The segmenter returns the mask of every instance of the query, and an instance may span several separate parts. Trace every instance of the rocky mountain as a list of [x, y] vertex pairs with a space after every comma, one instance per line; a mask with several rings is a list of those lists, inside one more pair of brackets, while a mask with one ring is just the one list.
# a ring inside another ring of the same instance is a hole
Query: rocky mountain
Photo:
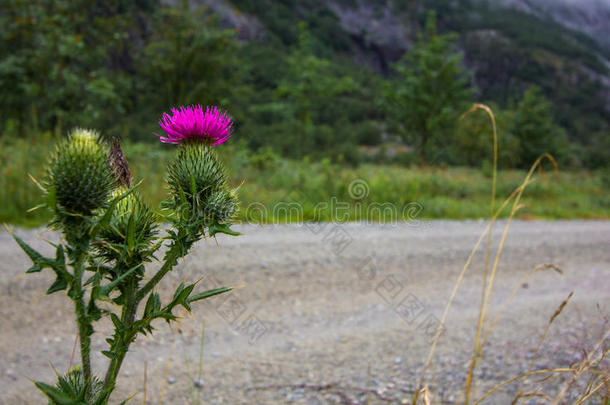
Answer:
[[[222, 16], [225, 25], [238, 28], [242, 38], [250, 39], [261, 35], [266, 29], [273, 31], [275, 27], [265, 26], [261, 21], [268, 21], [282, 17], [307, 17], [307, 8], [326, 8], [334, 14], [341, 29], [348, 33], [359, 46], [371, 46], [376, 54], [381, 52], [385, 59], [394, 60], [409, 47], [417, 32], [417, 26], [423, 10], [434, 10], [443, 15], [443, 8], [460, 10], [460, 18], [467, 16], [482, 19], [481, 9], [490, 10], [500, 13], [510, 10], [516, 13], [536, 17], [529, 22], [541, 22], [546, 25], [556, 25], [565, 28], [565, 35], [572, 36], [576, 33], [583, 33], [599, 46], [598, 54], [607, 64], [610, 57], [610, 0], [414, 0], [395, 1], [389, 0], [329, 0], [305, 1], [302, 8], [298, 6], [298, 2], [266, 0], [259, 1], [259, 6], [247, 5], [248, 1], [238, 0], [199, 0], [204, 4]], [[265, 15], [273, 9], [283, 9], [284, 13], [277, 15]]]
[[608, 51], [610, 51], [610, 0], [500, 0], [501, 4], [535, 15], [539, 17], [552, 20], [570, 29], [585, 33], [594, 39]]
[[[554, 104], [558, 120], [575, 139], [582, 139], [593, 133], [608, 131], [610, 120], [610, 0], [281, 0], [199, 0], [219, 14], [224, 25], [237, 28], [241, 39], [275, 43], [279, 46], [290, 47], [296, 43], [298, 35], [297, 24], [303, 20], [318, 44], [318, 49], [324, 58], [348, 57], [359, 66], [365, 66], [385, 76], [392, 73], [391, 65], [410, 49], [430, 11], [436, 12], [439, 31], [458, 33], [457, 45], [463, 52], [466, 65], [473, 73], [473, 81], [479, 99], [506, 105], [511, 103], [533, 84], [541, 87]], [[578, 115], [578, 125], [571, 117]]]

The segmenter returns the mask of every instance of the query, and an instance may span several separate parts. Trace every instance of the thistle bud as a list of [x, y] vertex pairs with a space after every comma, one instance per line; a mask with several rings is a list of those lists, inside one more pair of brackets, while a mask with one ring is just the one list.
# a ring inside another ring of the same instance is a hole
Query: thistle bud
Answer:
[[221, 190], [210, 194], [204, 203], [204, 209], [209, 219], [213, 222], [219, 224], [225, 224], [230, 222], [235, 216], [238, 210], [239, 204], [236, 190], [234, 189], [229, 191]]
[[[115, 207], [108, 225], [100, 230], [99, 238], [105, 242], [97, 247], [98, 256], [107, 262], [114, 261], [129, 266], [146, 261], [151, 257], [153, 250], [152, 241], [157, 232], [156, 216], [138, 194], [132, 192], [120, 200]], [[113, 192], [111, 197], [115, 198], [127, 192], [127, 187], [119, 187]]]
[[94, 131], [80, 128], [74, 130], [67, 139], [58, 145], [51, 160], [48, 171], [48, 184], [55, 189], [56, 200], [59, 207], [72, 214], [91, 215], [94, 210], [104, 207], [107, 202], [109, 194], [113, 188], [114, 182], [107, 159], [107, 151], [104, 145], [99, 142], [99, 135]]
[[[59, 392], [72, 403], [77, 403], [86, 400], [86, 403], [94, 403], [103, 388], [103, 384], [101, 380], [94, 376], [93, 376], [91, 381], [86, 381], [80, 368], [81, 367], [76, 367], [64, 375], [58, 375], [58, 380], [56, 387]], [[49, 399], [48, 405], [59, 405], [60, 403], [53, 400]], [[62, 401], [61, 404], [67, 403], [69, 401]]]
[[216, 154], [209, 146], [203, 143], [188, 143], [181, 146], [176, 159], [168, 166], [168, 184], [172, 195], [175, 201], [178, 202], [185, 198], [189, 206], [198, 211], [197, 214], [204, 214], [203, 209], [204, 209], [203, 202], [207, 200], [209, 196], [218, 191], [222, 190], [226, 187], [227, 177], [223, 167]]

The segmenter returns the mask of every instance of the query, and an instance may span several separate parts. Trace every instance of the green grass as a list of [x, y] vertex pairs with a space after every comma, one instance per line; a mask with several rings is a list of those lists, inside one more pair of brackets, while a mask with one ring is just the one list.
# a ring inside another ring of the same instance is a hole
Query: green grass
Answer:
[[[363, 165], [357, 168], [335, 165], [327, 161], [315, 162], [282, 159], [270, 153], [254, 153], [233, 145], [217, 147], [220, 154], [227, 162], [233, 183], [240, 188], [239, 194], [242, 202], [241, 218], [261, 222], [294, 222], [300, 219], [384, 221], [407, 218], [409, 207], [415, 211], [418, 219], [446, 218], [455, 219], [488, 217], [491, 180], [482, 170], [467, 168], [408, 168], [397, 166]], [[535, 175], [534, 182], [527, 189], [522, 202], [526, 205], [519, 214], [529, 218], [610, 218], [610, 176], [608, 171], [555, 172], [550, 169]], [[39, 226], [49, 220], [49, 214], [46, 210], [27, 211], [42, 201], [41, 193], [28, 174], [40, 180], [44, 178], [44, 165], [57, 140], [49, 134], [26, 140], [0, 138], [0, 159], [2, 166], [0, 180], [0, 221], [26, 227]], [[164, 181], [166, 163], [172, 158], [176, 146], [157, 144], [127, 144], [123, 146], [135, 179], [143, 179], [141, 192], [154, 208], [166, 197]], [[508, 170], [499, 172], [497, 197], [501, 200], [510, 194], [521, 182], [525, 175], [524, 171]], [[351, 198], [350, 185], [355, 180], [363, 181], [368, 192], [363, 198]], [[303, 207], [301, 211], [287, 211], [287, 203], [298, 203]], [[394, 210], [381, 214], [385, 203], [393, 204]], [[316, 216], [317, 203], [327, 203], [326, 209], [319, 210]]]

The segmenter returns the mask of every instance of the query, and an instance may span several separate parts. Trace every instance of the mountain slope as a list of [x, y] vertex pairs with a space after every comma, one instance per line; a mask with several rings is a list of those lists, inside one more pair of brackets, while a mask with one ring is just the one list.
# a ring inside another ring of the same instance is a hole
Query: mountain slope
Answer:
[[[491, 2], [480, 0], [431, 0], [409, 1], [371, 0], [261, 0], [254, 2], [247, 0], [207, 0], [206, 4], [226, 15], [223, 19], [230, 24], [229, 15], [245, 17], [256, 22], [256, 40], [274, 41], [287, 47], [295, 45], [298, 35], [297, 22], [305, 21], [317, 45], [317, 52], [325, 58], [349, 57], [359, 65], [365, 65], [384, 75], [392, 74], [391, 66], [404, 52], [409, 50], [429, 11], [436, 11], [440, 32], [455, 32], [459, 35], [458, 46], [463, 50], [467, 67], [473, 71], [473, 81], [481, 101], [510, 105], [531, 85], [540, 86], [553, 103], [557, 119], [568, 131], [571, 138], [587, 144], [592, 133], [600, 133], [608, 130], [610, 119], [610, 52], [607, 47], [610, 14], [608, 3], [597, 0], [576, 1], [572, 0], [498, 0]], [[254, 31], [242, 26], [241, 31]]]
[[527, 0], [499, 0], [503, 4], [542, 18], [550, 19], [566, 27], [586, 34], [595, 40], [604, 47], [606, 51], [610, 51], [610, 1], [606, 0], [539, 0], [535, 1]]

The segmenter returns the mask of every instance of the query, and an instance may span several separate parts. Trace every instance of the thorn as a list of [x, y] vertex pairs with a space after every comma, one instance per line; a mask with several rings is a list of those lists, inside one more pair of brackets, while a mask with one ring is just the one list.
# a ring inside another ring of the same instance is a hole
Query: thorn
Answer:
[[52, 369], [58, 378], [60, 375], [57, 371], [56, 369], [51, 362], [50, 360], [49, 363], [49, 364]]

